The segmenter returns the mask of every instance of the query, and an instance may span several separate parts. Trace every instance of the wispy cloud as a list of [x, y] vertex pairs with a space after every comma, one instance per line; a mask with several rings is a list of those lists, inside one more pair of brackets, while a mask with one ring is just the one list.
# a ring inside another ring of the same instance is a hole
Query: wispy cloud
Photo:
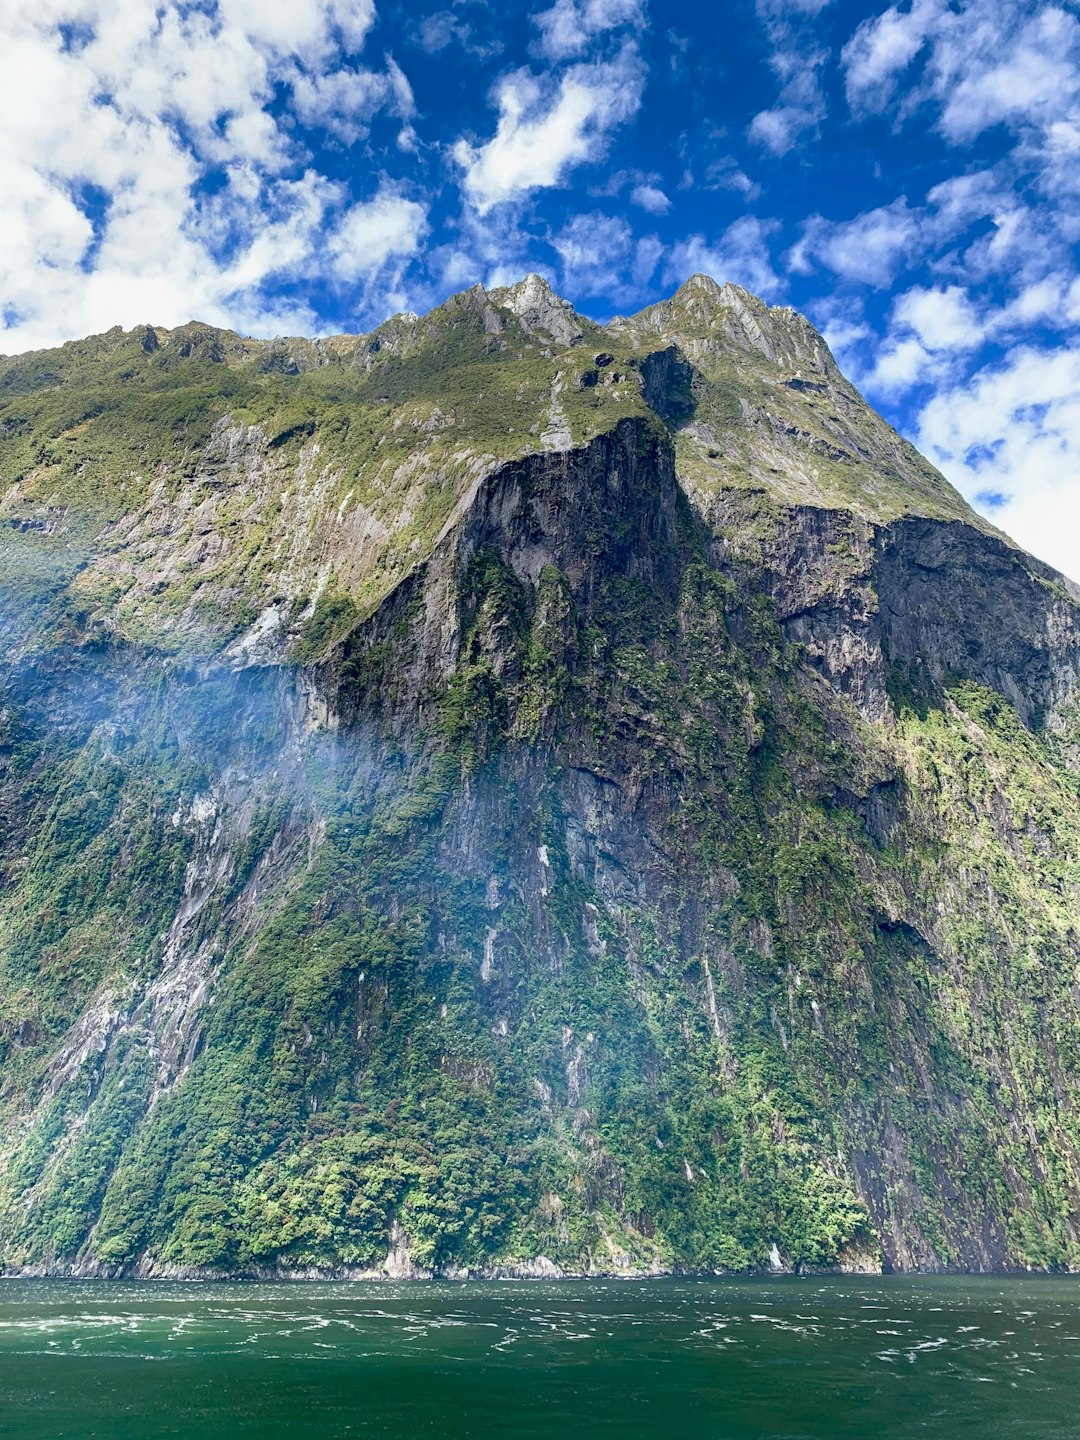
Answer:
[[377, 112], [388, 110], [407, 121], [415, 114], [415, 103], [408, 80], [391, 57], [387, 57], [385, 69], [378, 71], [355, 67], [345, 67], [322, 73], [297, 73], [292, 80], [293, 103], [297, 117], [306, 127], [317, 127], [350, 145], [365, 137], [368, 123]]
[[816, 265], [823, 266], [842, 279], [880, 287], [889, 286], [917, 245], [920, 223], [902, 197], [890, 205], [876, 208], [847, 221], [831, 222], [816, 214], [804, 223], [802, 236], [790, 253], [789, 264], [794, 273], [809, 274]]
[[671, 201], [664, 191], [652, 184], [638, 184], [632, 191], [630, 197], [632, 203], [651, 214], [660, 215], [667, 213], [671, 207]]
[[557, 0], [553, 6], [532, 18], [540, 33], [537, 49], [546, 59], [556, 62], [584, 55], [589, 51], [597, 37], [629, 27], [639, 31], [646, 21], [644, 0]]
[[915, 0], [906, 11], [894, 6], [861, 24], [843, 51], [848, 99], [856, 112], [881, 111], [895, 105], [899, 85], [919, 56], [926, 61], [924, 71], [903, 93], [900, 104], [901, 117], [912, 114], [919, 105], [930, 103], [938, 107], [938, 125], [947, 138], [958, 143], [968, 142], [993, 125], [1048, 126], [1058, 124], [1080, 96], [1080, 19], [1055, 4], [1033, 7], [1022, 0], [970, 0], [955, 7], [942, 0]]
[[757, 12], [773, 47], [771, 66], [781, 84], [779, 96], [773, 105], [758, 112], [751, 121], [748, 132], [751, 141], [779, 157], [787, 155], [805, 135], [816, 133], [826, 114], [826, 104], [819, 73], [828, 58], [828, 52], [815, 43], [810, 23], [830, 0], [757, 0]]
[[635, 48], [627, 45], [613, 60], [573, 65], [557, 77], [538, 77], [524, 69], [503, 78], [494, 95], [499, 115], [495, 136], [478, 146], [461, 139], [452, 151], [462, 170], [464, 191], [480, 213], [534, 191], [562, 184], [575, 167], [603, 155], [611, 130], [634, 115], [639, 107], [645, 71]]
[[748, 132], [750, 140], [778, 156], [785, 156], [807, 134], [816, 132], [827, 111], [818, 73], [827, 56], [821, 51], [806, 54], [795, 49], [777, 51], [772, 64], [783, 82], [778, 101], [771, 107], [753, 116]]
[[626, 285], [634, 248], [632, 227], [622, 218], [594, 212], [576, 215], [553, 237], [552, 244], [561, 260], [560, 284], [572, 293], [589, 296], [619, 294]]
[[[423, 205], [384, 189], [367, 201], [351, 206], [341, 215], [328, 239], [328, 250], [335, 274], [346, 281], [369, 280], [379, 276], [385, 290], [398, 291], [403, 265], [415, 256], [427, 231], [427, 214]], [[402, 303], [399, 296], [393, 303]]]
[[491, 15], [482, 1], [471, 6], [468, 18], [458, 9], [444, 9], [425, 16], [409, 36], [410, 42], [432, 55], [442, 53], [454, 45], [474, 60], [487, 60], [501, 54], [506, 46], [497, 32]]
[[946, 7], [943, 0], [914, 0], [909, 9], [903, 11], [894, 6], [861, 24], [842, 51], [847, 97], [852, 109], [858, 113], [880, 112], [892, 103], [900, 77], [922, 49]]

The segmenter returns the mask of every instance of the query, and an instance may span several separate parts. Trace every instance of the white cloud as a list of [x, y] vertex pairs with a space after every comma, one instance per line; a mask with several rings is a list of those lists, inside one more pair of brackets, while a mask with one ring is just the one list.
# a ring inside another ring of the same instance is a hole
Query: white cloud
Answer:
[[960, 286], [951, 286], [941, 289], [913, 288], [900, 296], [894, 304], [894, 322], [912, 331], [922, 345], [931, 350], [963, 351], [975, 348], [983, 340], [984, 326], [966, 292]]
[[478, 59], [488, 59], [500, 53], [504, 47], [503, 41], [495, 31], [496, 18], [494, 13], [482, 17], [487, 23], [481, 23], [475, 12], [473, 21], [466, 21], [451, 10], [442, 10], [424, 17], [414, 38], [419, 47], [429, 54], [437, 54], [456, 43], [466, 53]]
[[[746, 201], [752, 203], [760, 197], [762, 187], [747, 175], [736, 158], [717, 143], [730, 141], [726, 128], [710, 128], [703, 131], [697, 128], [681, 137], [681, 148], [684, 167], [678, 183], [678, 190], [683, 191], [699, 186], [711, 190], [726, 190], [742, 195]], [[712, 152], [717, 145], [717, 153]]]
[[537, 48], [545, 58], [557, 62], [584, 54], [598, 35], [627, 26], [643, 28], [645, 21], [643, 0], [557, 0], [552, 8], [533, 17], [533, 21], [541, 33]]
[[1076, 580], [1080, 578], [1080, 351], [1069, 347], [1052, 354], [1021, 346], [1009, 353], [1002, 364], [985, 368], [969, 380], [935, 396], [921, 413], [916, 440], [924, 451], [974, 504], [1028, 549]]
[[[1080, 579], [1080, 362], [1074, 345], [1080, 324], [1080, 280], [1076, 276], [1075, 247], [1080, 235], [1080, 21], [1075, 4], [1040, 0], [902, 0], [860, 25], [840, 55], [851, 109], [858, 115], [888, 112], [898, 129], [919, 115], [951, 146], [973, 146], [998, 158], [934, 186], [920, 206], [917, 195], [839, 223], [812, 216], [787, 260], [792, 269], [807, 276], [820, 266], [847, 282], [834, 299], [827, 337], [872, 399], [911, 407], [914, 395], [927, 396], [915, 440], [977, 506], [1035, 552]], [[918, 264], [920, 283], [895, 297], [886, 336], [875, 337], [863, 314], [858, 287], [888, 288]], [[1061, 351], [1047, 350], [1050, 334], [1062, 336]]]
[[949, 141], [967, 143], [995, 124], [1047, 127], [1056, 124], [1080, 96], [1080, 20], [1056, 4], [1033, 5], [1027, 0], [970, 0], [954, 7], [941, 0], [914, 0], [906, 12], [895, 6], [860, 25], [842, 52], [849, 101], [856, 112], [885, 110], [895, 99], [899, 77], [907, 72], [922, 51], [927, 60], [922, 78], [908, 86], [901, 107], [901, 117], [926, 101], [938, 105], [938, 126]]
[[272, 55], [283, 57], [298, 57], [309, 63], [319, 63], [341, 43], [351, 53], [357, 53], [364, 43], [375, 19], [374, 0], [286, 0], [219, 0], [219, 13], [225, 23], [252, 37], [261, 49]]
[[[386, 55], [384, 70], [377, 71], [356, 67], [311, 74], [301, 71], [293, 75], [291, 83], [294, 111], [304, 125], [317, 128], [351, 145], [368, 135], [368, 124], [378, 112], [385, 111], [407, 122], [416, 114], [415, 100], [409, 81], [392, 56]], [[411, 148], [412, 128], [406, 124], [400, 133], [399, 142], [405, 148]]]
[[1021, 146], [1021, 156], [1026, 159], [1034, 158], [1040, 170], [1040, 181], [1043, 192], [1052, 197], [1075, 196], [1080, 188], [1080, 107], [1070, 113], [1050, 122], [1046, 127], [1039, 146]]
[[778, 102], [772, 107], [753, 116], [748, 133], [752, 142], [762, 146], [779, 157], [788, 153], [807, 132], [816, 132], [826, 113], [826, 107], [818, 76], [818, 70], [827, 58], [826, 53], [788, 42], [790, 48], [778, 48], [771, 63], [783, 81]]
[[814, 305], [812, 316], [841, 367], [849, 377], [856, 379], [860, 370], [860, 357], [867, 344], [874, 341], [874, 333], [863, 316], [861, 305], [841, 302], [837, 297], [830, 297], [826, 303]]
[[936, 185], [927, 193], [927, 203], [936, 212], [935, 231], [947, 239], [960, 232], [974, 221], [1007, 209], [1015, 203], [1008, 178], [996, 169], [991, 168], [958, 175]]
[[633, 253], [633, 236], [630, 226], [624, 219], [597, 213], [576, 215], [551, 241], [562, 262], [562, 284], [564, 288], [579, 295], [608, 295], [623, 288]]
[[910, 336], [889, 342], [879, 351], [873, 369], [861, 379], [860, 384], [872, 397], [883, 394], [889, 396], [908, 390], [913, 386], [934, 378], [940, 371], [940, 365], [917, 338]]
[[923, 47], [943, 8], [941, 0], [915, 0], [906, 12], [893, 5], [881, 15], [863, 22], [843, 49], [841, 55], [849, 104], [856, 113], [884, 110], [895, 93], [897, 81]]
[[[747, 175], [731, 156], [722, 156], [706, 164], [702, 177], [702, 184], [709, 189], [729, 190], [742, 195], [746, 201], [751, 203], [757, 200], [761, 193], [761, 186]], [[687, 172], [686, 180], [687, 186], [693, 183], [692, 173]]]
[[427, 230], [426, 210], [415, 201], [387, 192], [381, 192], [370, 200], [350, 207], [344, 214], [329, 241], [328, 248], [336, 274], [349, 281], [380, 274], [391, 262], [410, 259], [415, 255]]
[[426, 16], [421, 22], [417, 38], [421, 48], [429, 54], [438, 54], [456, 41], [463, 43], [469, 38], [470, 32], [469, 27], [450, 11], [440, 11]]
[[889, 337], [874, 348], [872, 369], [861, 374], [857, 359], [853, 367], [861, 386], [873, 398], [894, 398], [919, 385], [947, 383], [959, 373], [968, 354], [984, 343], [990, 324], [978, 312], [967, 293], [958, 285], [942, 288], [915, 287], [900, 295], [893, 305]]
[[[1037, 296], [1047, 296], [1047, 285], [1060, 292], [1068, 288], [1069, 278], [1075, 271], [1075, 239], [1080, 230], [1080, 215], [1060, 198], [1048, 203], [1030, 191], [1030, 174], [1024, 175], [1023, 158], [1013, 155], [993, 168], [957, 177], [932, 188], [920, 218], [921, 237], [928, 247], [943, 250], [933, 264], [940, 275], [950, 275], [967, 286], [986, 283], [995, 291], [1030, 292], [1025, 303], [1034, 319]], [[1023, 308], [1010, 302], [1012, 322], [1023, 319]], [[1044, 306], [1040, 314], [1053, 319], [1052, 309]]]
[[790, 253], [789, 264], [795, 273], [810, 274], [815, 260], [844, 279], [880, 287], [888, 286], [913, 252], [919, 237], [919, 226], [905, 199], [901, 198], [889, 205], [872, 210], [845, 222], [831, 222], [818, 215], [805, 222], [803, 236]]
[[629, 223], [621, 217], [595, 212], [575, 215], [550, 241], [561, 260], [560, 286], [564, 292], [575, 297], [600, 297], [609, 302], [631, 305], [639, 301], [650, 282], [664, 251], [663, 245], [655, 235], [636, 238]]
[[944, 104], [940, 124], [947, 138], [966, 142], [997, 123], [1027, 123], [1055, 120], [1080, 91], [1080, 21], [1051, 5], [1026, 20], [1025, 8], [983, 0], [958, 17], [950, 15], [941, 28], [931, 60], [934, 93]]
[[[314, 324], [306, 309], [260, 300], [259, 288], [278, 276], [319, 273], [322, 231], [347, 204], [346, 190], [309, 167], [290, 130], [293, 117], [311, 125], [357, 128], [380, 106], [400, 115], [408, 110], [407, 82], [389, 59], [383, 74], [344, 63], [362, 45], [375, 15], [370, 0], [215, 0], [198, 7], [160, 0], [10, 0], [0, 15], [0, 300], [0, 350], [16, 351], [123, 324], [177, 324], [196, 316], [221, 324], [243, 323], [265, 332], [291, 313], [295, 324]], [[270, 103], [284, 96], [285, 114], [276, 119]]]
[[404, 119], [415, 112], [412, 97], [406, 81], [404, 87], [396, 85], [390, 71], [379, 72], [358, 68], [345, 68], [321, 74], [298, 73], [292, 84], [295, 112], [305, 126], [322, 128], [350, 145], [367, 134], [366, 123], [380, 110], [389, 106]]
[[630, 198], [632, 203], [651, 214], [658, 215], [665, 214], [671, 207], [671, 201], [665, 193], [653, 184], [640, 184], [633, 189]]
[[756, 10], [759, 17], [768, 23], [776, 23], [794, 16], [814, 17], [828, 6], [831, 0], [756, 0]]
[[823, 114], [823, 108], [817, 105], [809, 107], [782, 104], [754, 115], [748, 132], [751, 140], [778, 156], [787, 154], [807, 130], [815, 128]]
[[[979, 309], [964, 289], [956, 285], [943, 288], [914, 288], [900, 295], [893, 305], [889, 336], [876, 349], [872, 369], [861, 373], [857, 355], [869, 347], [859, 346], [851, 366], [859, 376], [859, 383], [872, 396], [892, 399], [919, 384], [930, 382], [952, 384], [970, 363], [970, 356], [989, 340], [1006, 341], [1024, 333], [1030, 326], [1061, 318], [1066, 325], [1078, 323], [1080, 314], [1073, 314], [1073, 293], [1080, 299], [1080, 281], [1058, 274], [1022, 288], [1005, 304]], [[864, 329], [861, 338], [867, 339], [870, 333]]]
[[576, 65], [563, 72], [556, 86], [545, 84], [527, 72], [519, 71], [504, 78], [496, 92], [499, 116], [495, 137], [477, 148], [460, 139], [452, 154], [464, 171], [464, 191], [482, 216], [499, 204], [536, 190], [561, 184], [571, 168], [602, 155], [609, 131], [638, 111], [643, 81], [642, 66], [635, 50], [628, 46], [612, 62]]
[[721, 283], [729, 281], [740, 285], [758, 295], [768, 298], [775, 296], [782, 287], [771, 263], [769, 237], [779, 229], [777, 222], [745, 215], [730, 225], [715, 243], [709, 244], [702, 235], [694, 235], [672, 247], [667, 256], [663, 273], [666, 284], [680, 284], [693, 273], [706, 273]]
[[633, 284], [640, 292], [650, 285], [657, 268], [664, 254], [665, 247], [655, 234], [642, 237], [636, 241], [631, 274]]
[[474, 207], [466, 206], [457, 218], [450, 241], [425, 249], [425, 268], [435, 280], [427, 291], [413, 282], [410, 289], [410, 308], [417, 310], [425, 303], [437, 304], [449, 294], [481, 281], [488, 288], [514, 283], [529, 272], [548, 273], [548, 268], [537, 258], [532, 233], [520, 224], [520, 214], [515, 206], [496, 206], [482, 216]]
[[778, 156], [786, 155], [807, 132], [815, 134], [826, 114], [826, 104], [818, 73], [828, 59], [828, 52], [816, 43], [817, 31], [812, 23], [830, 0], [757, 0], [756, 9], [772, 47], [770, 65], [782, 85], [776, 103], [754, 115], [748, 130], [750, 141]]
[[1080, 324], [1080, 278], [1062, 274], [1050, 274], [1037, 281], [1024, 286], [1000, 313], [995, 330], [1012, 331], [1032, 324], [1062, 322], [1067, 327], [1074, 327]]

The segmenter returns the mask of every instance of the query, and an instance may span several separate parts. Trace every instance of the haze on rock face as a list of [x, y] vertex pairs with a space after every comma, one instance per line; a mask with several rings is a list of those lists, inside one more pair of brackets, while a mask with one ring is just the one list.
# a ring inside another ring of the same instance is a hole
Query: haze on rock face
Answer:
[[0, 1265], [65, 1273], [592, 1273], [764, 1267], [1071, 1267], [1080, 1263], [1077, 964], [1080, 959], [1080, 594], [991, 528], [857, 395], [805, 318], [700, 275], [642, 314], [597, 326], [532, 276], [505, 290], [469, 289], [427, 316], [398, 315], [368, 336], [254, 341], [198, 324], [109, 334], [0, 362], [0, 864]]

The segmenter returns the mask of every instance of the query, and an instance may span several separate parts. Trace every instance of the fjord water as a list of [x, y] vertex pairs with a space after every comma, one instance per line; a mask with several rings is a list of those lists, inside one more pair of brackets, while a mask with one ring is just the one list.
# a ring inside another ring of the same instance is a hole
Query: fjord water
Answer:
[[1067, 1278], [889, 1278], [610, 1282], [511, 1282], [411, 1284], [191, 1284], [8, 1280], [0, 1283], [0, 1435], [25, 1440], [257, 1437], [704, 1437], [708, 1440], [927, 1437], [1074, 1437], [1080, 1434], [1080, 1284]]

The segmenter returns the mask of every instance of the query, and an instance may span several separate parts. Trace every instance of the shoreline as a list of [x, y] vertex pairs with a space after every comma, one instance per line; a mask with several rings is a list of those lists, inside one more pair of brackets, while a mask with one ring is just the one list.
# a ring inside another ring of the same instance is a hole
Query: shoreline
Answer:
[[946, 1269], [857, 1269], [833, 1267], [807, 1268], [767, 1268], [733, 1271], [681, 1268], [563, 1270], [552, 1265], [550, 1269], [534, 1266], [448, 1267], [442, 1270], [397, 1274], [371, 1269], [302, 1267], [295, 1269], [276, 1268], [218, 1271], [196, 1267], [112, 1268], [75, 1266], [14, 1266], [0, 1269], [0, 1281], [41, 1280], [163, 1284], [176, 1283], [257, 1285], [278, 1283], [288, 1285], [344, 1284], [409, 1286], [453, 1282], [467, 1283], [532, 1282], [645, 1282], [657, 1280], [780, 1280], [840, 1278], [876, 1280], [899, 1278], [941, 1278], [994, 1279], [1076, 1277], [1080, 1271], [1019, 1267], [988, 1270]]

